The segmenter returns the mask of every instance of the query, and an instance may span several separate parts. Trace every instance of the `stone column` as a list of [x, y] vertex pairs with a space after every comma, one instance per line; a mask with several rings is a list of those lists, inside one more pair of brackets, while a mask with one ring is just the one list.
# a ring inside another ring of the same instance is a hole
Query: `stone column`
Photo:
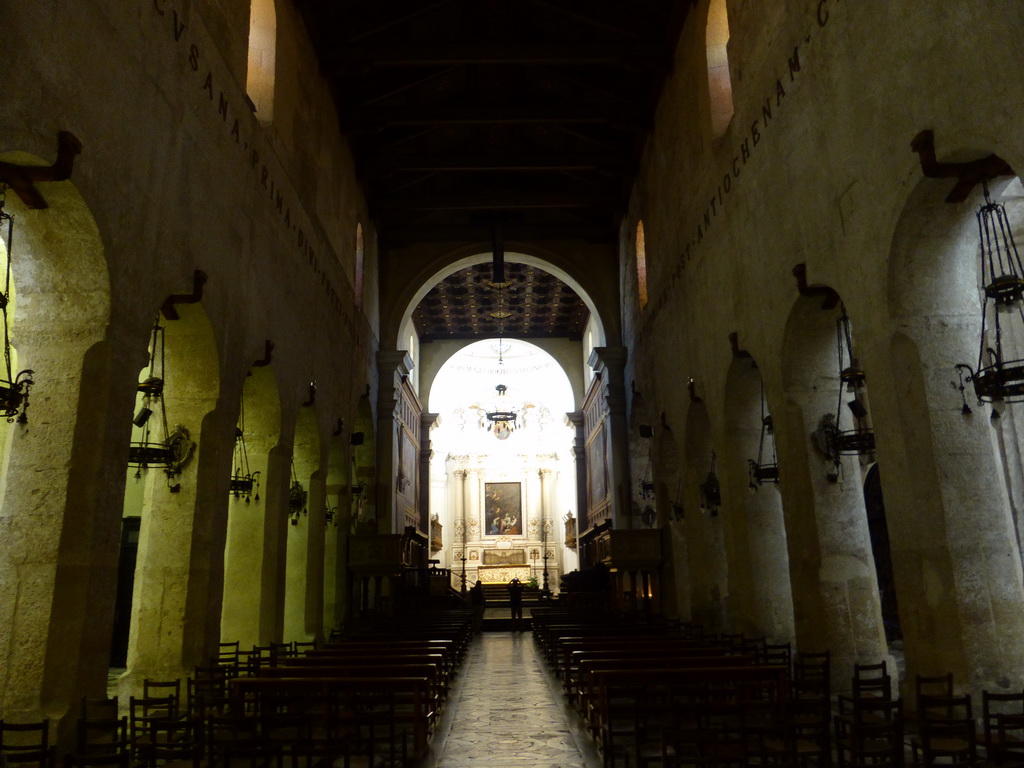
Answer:
[[624, 373], [628, 350], [624, 347], [595, 347], [587, 363], [601, 376], [602, 391], [608, 412], [607, 443], [606, 460], [608, 464], [610, 481], [612, 489], [610, 510], [614, 528], [632, 528], [628, 435], [626, 415], [627, 400]]
[[540, 480], [540, 536], [542, 543], [542, 555], [543, 573], [542, 586], [544, 594], [550, 594], [550, 578], [549, 569], [553, 566], [557, 568], [557, 560], [554, 564], [548, 557], [548, 548], [554, 548], [554, 531], [550, 529], [551, 515], [551, 498], [550, 500], [552, 470], [548, 468], [539, 468], [538, 473]]
[[419, 475], [419, 513], [420, 529], [429, 535], [430, 526], [429, 522], [430, 516], [430, 464], [433, 453], [431, 446], [430, 431], [440, 415], [435, 413], [420, 413], [420, 426]]
[[835, 410], [835, 390], [791, 389], [786, 394], [803, 401], [799, 407], [790, 402], [776, 420], [780, 465], [785, 472], [783, 492], [798, 647], [806, 651], [831, 650], [834, 686], [839, 690], [848, 685], [849, 671], [854, 663], [876, 663], [887, 658], [893, 666], [885, 640], [878, 589], [863, 497], [860, 465], [857, 456], [843, 456], [840, 482], [832, 482], [826, 477], [832, 462], [809, 452], [809, 436], [816, 429], [821, 415]]
[[397, 467], [397, 452], [400, 448], [396, 438], [396, 412], [400, 399], [399, 390], [403, 376], [408, 376], [412, 369], [412, 360], [405, 350], [378, 352], [377, 357], [379, 387], [377, 409], [377, 466], [375, 499], [378, 530], [381, 534], [401, 532], [400, 528], [396, 530], [396, 520], [398, 516], [395, 487]]
[[580, 570], [587, 566], [582, 557], [582, 549], [579, 543], [580, 532], [587, 529], [587, 512], [588, 508], [586, 459], [584, 425], [584, 415], [582, 411], [576, 411], [565, 414], [565, 424], [574, 428], [574, 436], [572, 446], [572, 452], [574, 457], [577, 555]]
[[[133, 592], [128, 668], [119, 683], [119, 693], [125, 697], [140, 692], [143, 678], [163, 680], [184, 679], [195, 665], [205, 661], [202, 652], [207, 643], [207, 630], [219, 637], [220, 605], [217, 606], [216, 630], [211, 624], [207, 599], [212, 553], [207, 545], [208, 521], [202, 518], [211, 511], [206, 507], [202, 512], [198, 503], [200, 470], [218, 473], [223, 462], [214, 462], [217, 440], [233, 440], [234, 424], [219, 424], [217, 429], [210, 429], [206, 436], [207, 443], [172, 481], [179, 489], [172, 492], [161, 467], [148, 468], [145, 510], [140, 531], [138, 557]], [[191, 431], [191, 436], [198, 444], [203, 425], [211, 427], [219, 421], [212, 413]], [[223, 557], [223, 540], [216, 556]]]

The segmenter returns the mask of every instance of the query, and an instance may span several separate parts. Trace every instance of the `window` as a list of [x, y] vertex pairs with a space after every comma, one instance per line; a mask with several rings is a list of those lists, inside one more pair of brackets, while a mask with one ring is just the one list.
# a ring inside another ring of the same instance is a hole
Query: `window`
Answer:
[[712, 132], [715, 139], [725, 134], [734, 112], [727, 48], [730, 36], [726, 0], [712, 0], [710, 5], [706, 31], [706, 45]]
[[355, 255], [354, 292], [354, 298], [355, 306], [361, 309], [363, 305], [364, 260], [364, 239], [361, 223], [357, 223], [356, 230]]
[[247, 79], [246, 87], [247, 93], [254, 106], [256, 116], [261, 123], [268, 124], [272, 121], [273, 115], [276, 51], [276, 17], [275, 0], [252, 0], [250, 11], [250, 24]]
[[645, 240], [643, 224], [642, 221], [637, 223], [635, 245], [638, 294], [639, 308], [643, 309], [648, 301], [647, 278], [647, 270], [645, 248]]

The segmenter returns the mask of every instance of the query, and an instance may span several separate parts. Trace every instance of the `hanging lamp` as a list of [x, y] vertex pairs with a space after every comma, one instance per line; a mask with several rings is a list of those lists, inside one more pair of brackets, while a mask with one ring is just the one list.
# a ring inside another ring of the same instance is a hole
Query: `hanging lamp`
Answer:
[[294, 464], [294, 460], [291, 461], [291, 474], [292, 480], [289, 491], [289, 501], [288, 501], [290, 521], [291, 525], [298, 525], [300, 514], [307, 514], [307, 505], [308, 493], [298, 479]]
[[27, 412], [29, 401], [29, 392], [34, 383], [32, 377], [34, 372], [30, 369], [21, 370], [17, 375], [13, 375], [12, 352], [10, 341], [10, 320], [8, 316], [12, 296], [11, 275], [13, 256], [12, 250], [14, 226], [14, 216], [4, 210], [7, 186], [0, 184], [0, 237], [3, 241], [5, 264], [5, 276], [3, 292], [0, 296], [0, 320], [3, 326], [4, 359], [5, 365], [0, 383], [0, 414], [12, 423], [16, 417], [19, 424], [27, 423]]
[[[972, 384], [979, 402], [1010, 403], [1024, 400], [1024, 359], [1006, 359], [1008, 342], [1004, 337], [1013, 322], [1024, 327], [1024, 271], [1004, 206], [991, 200], [986, 182], [983, 186], [985, 203], [980, 206], [976, 214], [978, 225], [983, 293], [981, 331], [978, 357], [975, 367], [963, 363], [956, 366], [957, 370], [969, 372], [965, 380]], [[965, 401], [964, 411], [969, 412]]]
[[[748, 460], [749, 466], [749, 487], [753, 490], [766, 483], [779, 484], [779, 470], [774, 439], [773, 421], [771, 415], [766, 412], [766, 402], [764, 394], [764, 386], [761, 382], [761, 430], [757, 460]], [[765, 460], [766, 444], [770, 447], [770, 460]]]
[[141, 405], [133, 418], [133, 434], [139, 438], [129, 443], [129, 466], [137, 467], [136, 478], [140, 478], [143, 471], [153, 467], [159, 467], [165, 472], [170, 490], [177, 493], [181, 485], [175, 481], [194, 452], [195, 443], [191, 440], [189, 430], [178, 424], [173, 430], [169, 430], [165, 404], [165, 349], [164, 328], [160, 324], [158, 314], [150, 334], [149, 359], [142, 381], [137, 385], [137, 391], [143, 396]]
[[711, 457], [711, 465], [710, 470], [704, 481], [699, 485], [701, 504], [701, 509], [707, 512], [712, 517], [717, 517], [721, 503], [720, 486], [716, 471], [717, 460], [716, 453], [712, 450]]
[[[505, 279], [504, 256], [500, 224], [495, 224], [493, 234], [493, 254], [491, 287], [496, 288], [498, 298], [496, 310], [489, 314], [499, 321], [498, 346], [499, 357], [498, 361], [499, 371], [504, 372], [503, 349], [503, 336], [504, 320], [512, 314], [504, 308], [504, 289], [508, 284]], [[517, 427], [517, 412], [506, 405], [505, 397], [508, 387], [500, 382], [495, 388], [498, 394], [494, 407], [485, 413], [488, 429], [500, 440], [506, 440]]]
[[244, 498], [247, 504], [254, 495], [256, 502], [260, 500], [258, 491], [260, 471], [251, 471], [249, 463], [245, 441], [245, 426], [244, 399], [240, 411], [238, 424], [235, 431], [234, 459], [233, 463], [234, 469], [230, 482], [230, 493], [236, 498]]
[[[862, 400], [865, 380], [865, 373], [852, 353], [852, 338], [849, 318], [843, 305], [837, 323], [837, 348], [839, 375], [838, 403], [835, 413], [827, 413], [823, 415], [814, 434], [817, 447], [825, 457], [831, 460], [834, 467], [827, 475], [829, 482], [837, 482], [841, 472], [841, 457], [845, 455], [872, 455], [875, 450], [875, 437], [872, 428], [866, 424], [867, 409]], [[844, 399], [850, 397], [845, 404], [854, 422], [852, 429], [843, 429]]]

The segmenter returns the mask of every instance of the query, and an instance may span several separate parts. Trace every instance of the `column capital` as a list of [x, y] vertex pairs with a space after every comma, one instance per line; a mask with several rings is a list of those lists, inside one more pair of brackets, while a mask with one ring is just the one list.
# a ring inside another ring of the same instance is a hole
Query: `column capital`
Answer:
[[620, 372], [624, 371], [628, 356], [628, 349], [622, 345], [615, 347], [594, 347], [588, 359], [588, 365], [597, 372], [600, 373], [606, 370], [610, 372]]

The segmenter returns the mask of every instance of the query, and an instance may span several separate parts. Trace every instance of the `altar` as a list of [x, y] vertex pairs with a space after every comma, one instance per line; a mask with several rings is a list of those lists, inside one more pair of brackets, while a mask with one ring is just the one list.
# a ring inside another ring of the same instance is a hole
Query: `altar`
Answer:
[[514, 578], [518, 578], [522, 582], [528, 581], [532, 576], [531, 567], [527, 565], [498, 565], [492, 566], [482, 565], [477, 568], [477, 577], [483, 584], [506, 584]]

